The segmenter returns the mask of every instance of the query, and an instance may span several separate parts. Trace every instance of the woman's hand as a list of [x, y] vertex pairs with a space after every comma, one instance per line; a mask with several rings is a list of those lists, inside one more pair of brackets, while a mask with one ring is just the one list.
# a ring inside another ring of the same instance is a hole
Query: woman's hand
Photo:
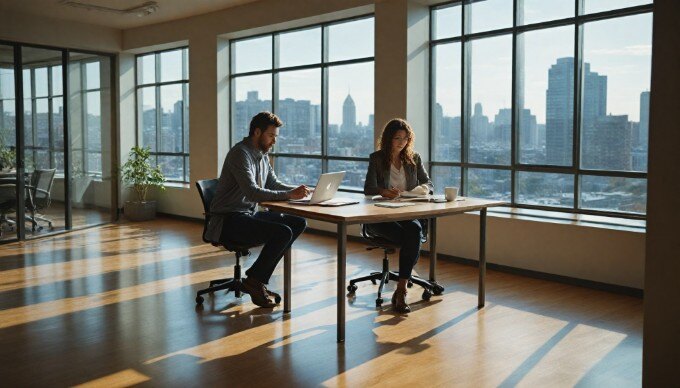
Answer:
[[397, 189], [393, 187], [394, 188], [388, 189], [382, 189], [380, 190], [380, 194], [381, 196], [386, 198], [393, 199], [399, 196], [401, 191]]

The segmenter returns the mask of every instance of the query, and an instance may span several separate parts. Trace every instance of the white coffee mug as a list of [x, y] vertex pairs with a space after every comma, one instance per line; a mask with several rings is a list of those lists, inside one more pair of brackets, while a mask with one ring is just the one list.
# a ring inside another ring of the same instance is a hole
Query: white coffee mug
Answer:
[[458, 187], [445, 187], [444, 191], [445, 195], [445, 199], [448, 201], [455, 201], [456, 198], [458, 193]]

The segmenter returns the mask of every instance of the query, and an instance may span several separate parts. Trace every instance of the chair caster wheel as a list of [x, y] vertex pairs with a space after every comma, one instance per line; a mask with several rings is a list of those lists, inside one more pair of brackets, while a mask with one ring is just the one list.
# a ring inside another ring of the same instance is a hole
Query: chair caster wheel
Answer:
[[351, 284], [347, 286], [347, 291], [351, 294], [355, 293], [357, 291], [358, 287], [355, 284]]
[[373, 285], [377, 285], [377, 283], [375, 279], [371, 279], [371, 281]]
[[409, 288], [412, 288], [413, 287], [413, 283], [410, 279], [407, 284], [408, 289]]
[[203, 301], [204, 303], [204, 298], [202, 296], [198, 295], [195, 300], [197, 305], [202, 305]]
[[426, 301], [429, 301], [431, 298], [432, 294], [429, 290], [425, 290], [422, 295], [422, 299]]
[[274, 296], [274, 299], [276, 304], [280, 304], [281, 300], [282, 300], [281, 296], [277, 294], [277, 295]]
[[383, 299], [381, 298], [377, 298], [376, 301], [376, 307], [381, 307], [382, 303], [383, 303]]
[[445, 290], [444, 287], [438, 284], [435, 284], [433, 287], [433, 294], [436, 295], [441, 295], [444, 291]]

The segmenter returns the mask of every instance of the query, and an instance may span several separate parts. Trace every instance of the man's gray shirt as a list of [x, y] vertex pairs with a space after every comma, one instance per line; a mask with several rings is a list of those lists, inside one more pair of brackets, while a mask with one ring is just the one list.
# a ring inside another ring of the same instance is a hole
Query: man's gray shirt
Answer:
[[250, 138], [246, 137], [229, 151], [225, 159], [215, 194], [210, 209], [212, 216], [206, 232], [206, 238], [210, 241], [219, 242], [224, 218], [223, 214], [236, 212], [253, 214], [256, 210], [256, 204], [265, 201], [284, 200], [288, 198], [288, 192], [295, 188], [279, 181], [269, 162], [268, 155], [253, 146]]

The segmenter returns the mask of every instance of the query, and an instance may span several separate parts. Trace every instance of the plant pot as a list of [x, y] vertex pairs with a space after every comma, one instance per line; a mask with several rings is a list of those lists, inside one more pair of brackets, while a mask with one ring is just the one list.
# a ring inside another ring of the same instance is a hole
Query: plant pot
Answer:
[[156, 201], [146, 201], [142, 202], [138, 201], [126, 201], [124, 204], [124, 213], [126, 217], [131, 221], [145, 221], [154, 219], [156, 216], [156, 211], [157, 205]]

